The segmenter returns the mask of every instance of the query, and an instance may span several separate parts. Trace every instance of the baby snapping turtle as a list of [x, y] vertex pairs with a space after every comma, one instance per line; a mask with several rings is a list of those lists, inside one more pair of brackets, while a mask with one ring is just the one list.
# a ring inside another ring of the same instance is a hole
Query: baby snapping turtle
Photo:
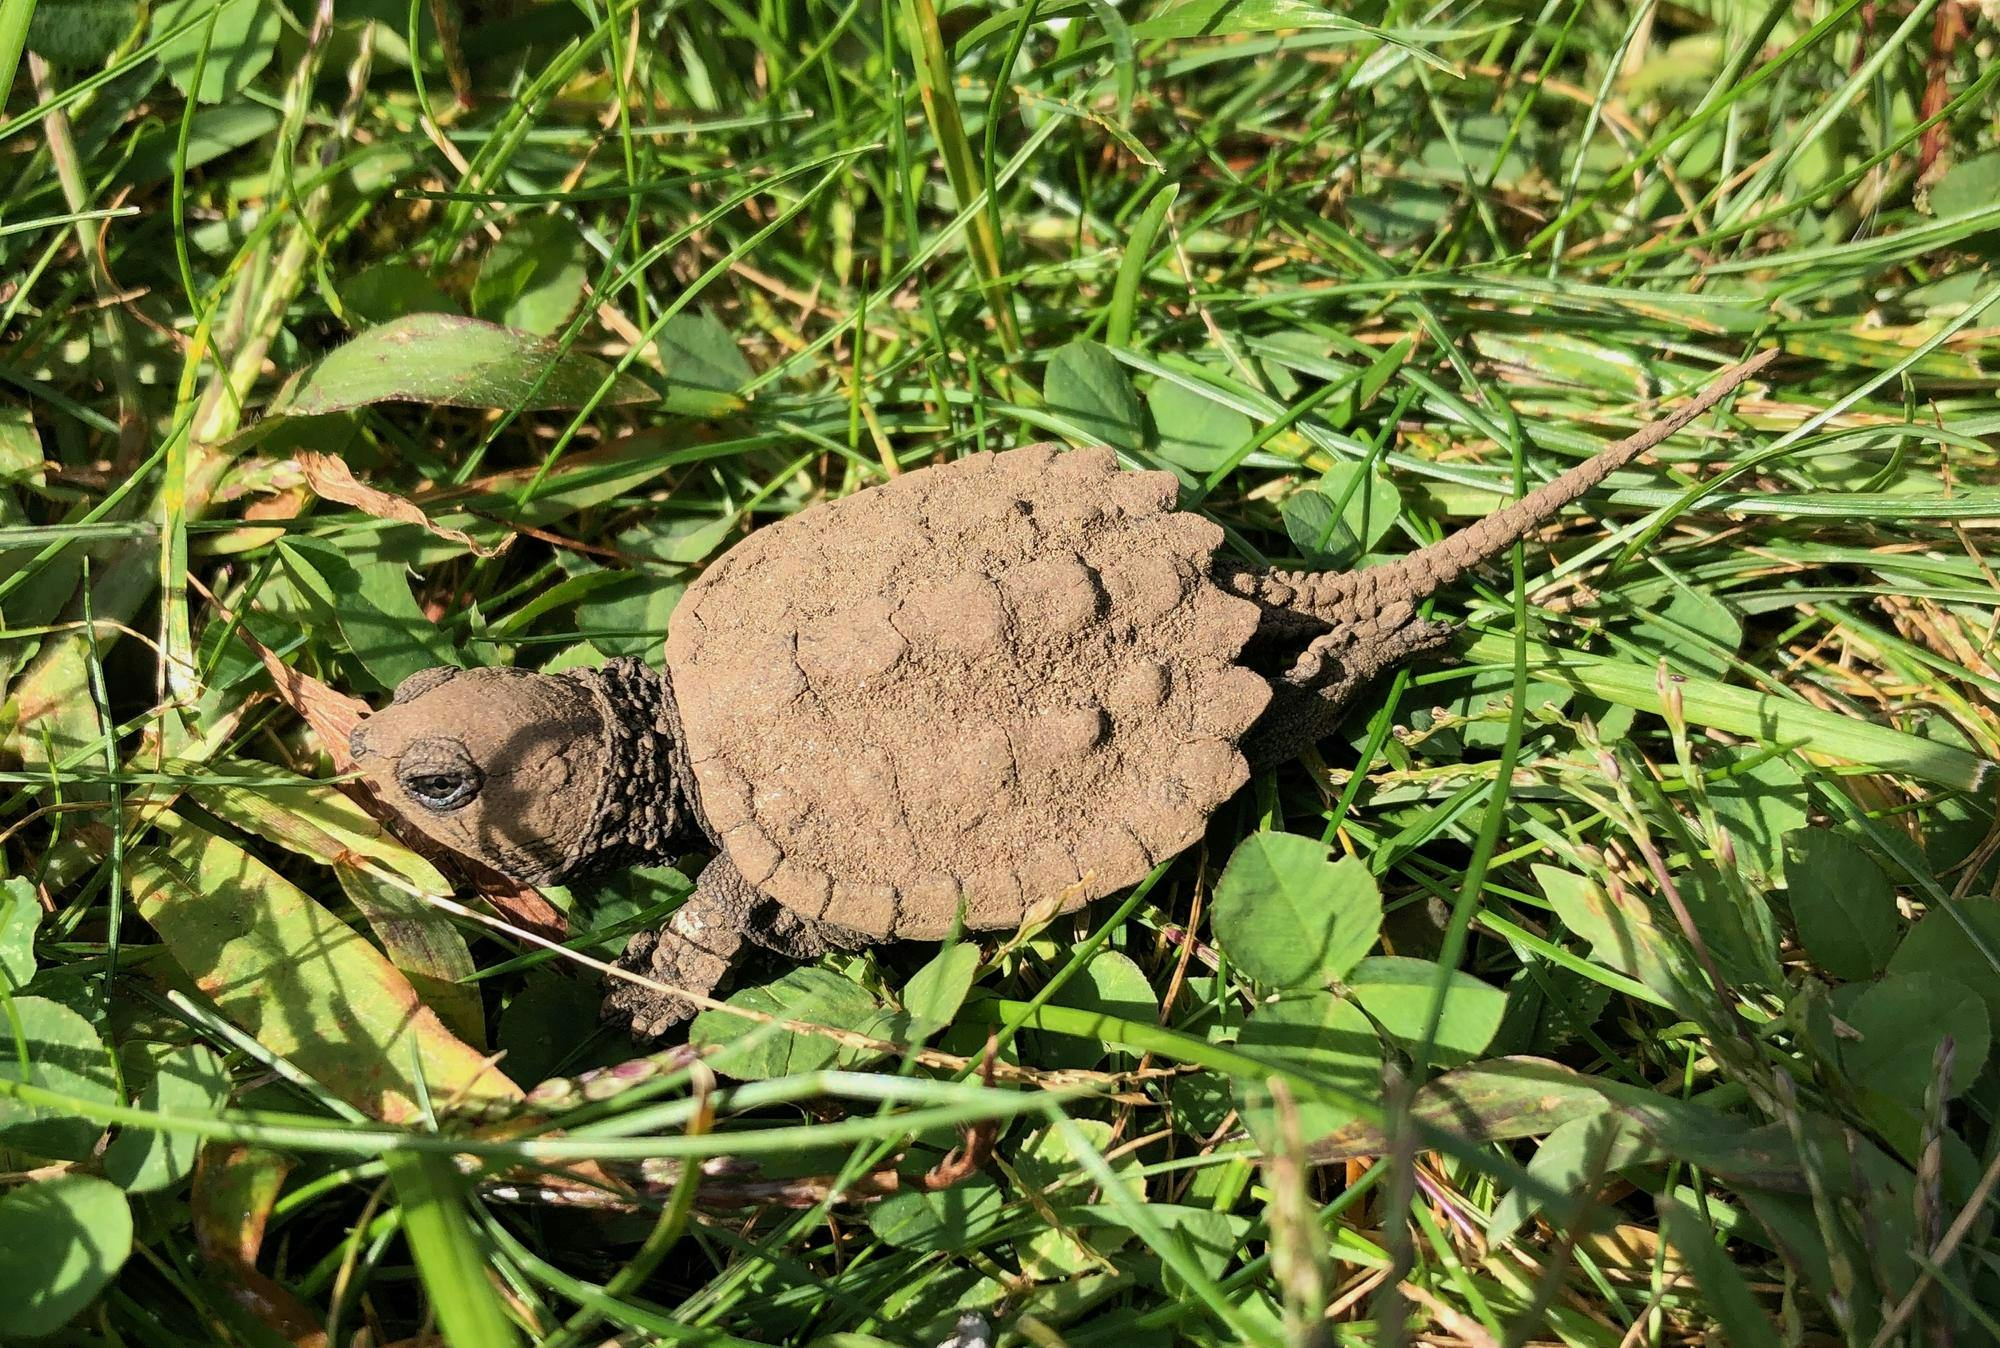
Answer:
[[[613, 864], [666, 860], [694, 847], [714, 850], [691, 896], [661, 931], [634, 937], [620, 966], [704, 997], [720, 988], [748, 940], [796, 959], [891, 938], [940, 939], [953, 929], [1010, 929], [1120, 890], [1201, 837], [1207, 818], [1257, 770], [1292, 757], [1328, 732], [1358, 691], [1382, 671], [1443, 644], [1451, 629], [1418, 616], [1416, 605], [1707, 410], [1777, 353], [1731, 368], [1676, 412], [1454, 536], [1392, 563], [1350, 573], [1274, 572], [1217, 558], [1223, 531], [1202, 516], [1178, 512], [1172, 474], [1120, 471], [1112, 452], [1040, 445], [928, 467], [765, 527], [732, 548], [691, 585], [673, 616], [663, 675], [632, 658], [553, 676], [507, 669], [435, 669], [412, 676], [352, 736], [353, 755], [380, 795], [430, 837], [522, 881], [548, 883]], [[618, 979], [605, 1008], [641, 1036], [656, 1036], [692, 1012], [686, 1000]]]

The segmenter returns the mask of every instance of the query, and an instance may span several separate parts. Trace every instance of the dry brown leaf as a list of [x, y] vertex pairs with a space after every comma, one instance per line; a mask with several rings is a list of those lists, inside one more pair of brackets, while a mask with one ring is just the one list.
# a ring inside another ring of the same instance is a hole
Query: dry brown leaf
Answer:
[[295, 1348], [325, 1348], [328, 1339], [313, 1310], [257, 1267], [268, 1221], [293, 1162], [279, 1154], [248, 1145], [216, 1141], [206, 1144], [198, 1155], [190, 1200], [198, 1248], [207, 1264], [226, 1275], [215, 1280], [241, 1308]]
[[348, 745], [353, 730], [370, 712], [368, 705], [287, 664], [239, 625], [236, 633], [253, 649], [271, 676], [280, 699], [306, 720], [326, 749], [336, 770], [345, 774], [355, 766]]
[[[535, 887], [517, 883], [474, 860], [454, 855], [450, 858], [466, 875], [483, 899], [511, 924], [558, 941], [564, 939], [568, 931], [566, 919]], [[417, 834], [411, 831], [403, 837], [413, 848], [435, 862], [438, 858], [438, 850], [433, 848], [426, 854]]]
[[417, 506], [404, 498], [360, 482], [339, 456], [303, 450], [296, 459], [310, 486], [320, 497], [354, 507], [375, 518], [414, 525], [434, 535], [457, 543], [482, 558], [492, 557], [505, 550], [514, 539], [511, 534], [494, 547], [483, 545], [464, 532], [437, 524]]

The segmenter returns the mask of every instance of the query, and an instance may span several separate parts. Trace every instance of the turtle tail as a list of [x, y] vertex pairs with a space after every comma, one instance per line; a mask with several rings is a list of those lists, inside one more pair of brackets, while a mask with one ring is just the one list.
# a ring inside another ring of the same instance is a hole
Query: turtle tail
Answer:
[[1319, 622], [1351, 623], [1386, 605], [1399, 608], [1421, 602], [1551, 519], [1614, 473], [1708, 411], [1780, 354], [1775, 347], [1723, 371], [1693, 398], [1675, 410], [1494, 513], [1443, 540], [1389, 564], [1354, 572], [1263, 572], [1263, 601], [1290, 607]]
[[1727, 370], [1683, 406], [1470, 527], [1396, 562], [1357, 571], [1320, 573], [1264, 571], [1238, 566], [1223, 569], [1218, 577], [1227, 588], [1256, 602], [1264, 612], [1248, 658], [1272, 681], [1273, 700], [1243, 745], [1252, 767], [1259, 769], [1289, 759], [1330, 731], [1354, 698], [1380, 673], [1446, 645], [1452, 628], [1420, 616], [1417, 607], [1427, 598], [1556, 515], [1612, 473], [1703, 414], [1776, 357], [1774, 349]]

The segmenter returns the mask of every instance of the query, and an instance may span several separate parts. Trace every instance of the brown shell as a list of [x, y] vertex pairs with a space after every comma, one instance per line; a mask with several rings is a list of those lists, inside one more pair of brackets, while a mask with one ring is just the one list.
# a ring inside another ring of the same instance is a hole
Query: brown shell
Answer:
[[794, 911], [876, 935], [932, 939], [946, 935], [962, 906], [968, 929], [1013, 928], [1027, 917], [1068, 910], [1131, 884], [1200, 836], [1208, 815], [1247, 780], [1237, 743], [1270, 700], [1269, 684], [1235, 662], [1259, 621], [1257, 608], [1209, 580], [1220, 528], [1194, 514], [1176, 513], [1172, 475], [1118, 471], [1112, 452], [1035, 446], [929, 467], [754, 532], [692, 584], [673, 617], [666, 655], [704, 814], [746, 879]]

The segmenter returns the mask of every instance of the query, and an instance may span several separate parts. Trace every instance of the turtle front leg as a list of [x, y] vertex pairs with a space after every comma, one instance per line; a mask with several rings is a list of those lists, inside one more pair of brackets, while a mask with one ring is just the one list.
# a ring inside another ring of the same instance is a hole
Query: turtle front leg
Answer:
[[[616, 966], [656, 982], [704, 997], [713, 997], [724, 988], [744, 950], [746, 930], [764, 899], [744, 881], [727, 857], [718, 854], [700, 873], [694, 892], [659, 931], [635, 933]], [[615, 976], [603, 1004], [603, 1019], [628, 1028], [636, 1039], [652, 1040], [695, 1014], [699, 1007], [683, 997]]]
[[754, 943], [791, 961], [802, 963], [810, 962], [831, 951], [852, 952], [876, 943], [876, 937], [836, 924], [802, 917], [773, 900], [765, 899], [753, 912], [745, 927], [745, 935]]

